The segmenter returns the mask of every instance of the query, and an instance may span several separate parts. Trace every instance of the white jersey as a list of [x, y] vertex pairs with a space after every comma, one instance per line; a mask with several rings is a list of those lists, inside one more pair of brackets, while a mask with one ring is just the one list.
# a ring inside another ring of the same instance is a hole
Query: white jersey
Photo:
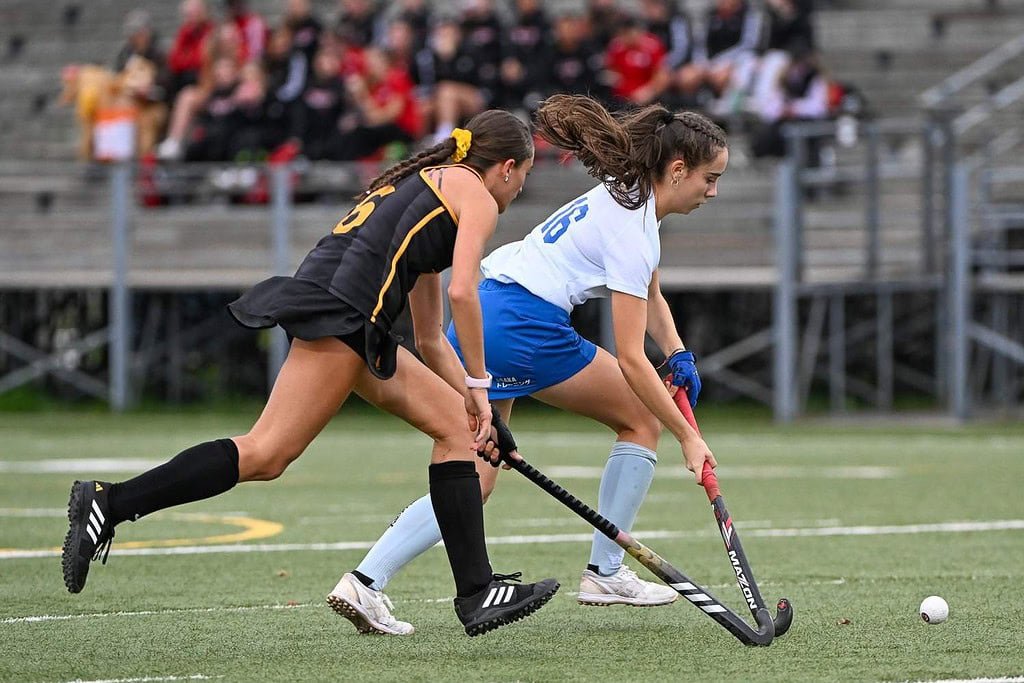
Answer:
[[589, 299], [610, 296], [610, 291], [623, 292], [646, 300], [649, 285], [660, 260], [659, 223], [656, 218], [653, 196], [639, 209], [629, 210], [616, 203], [604, 185], [600, 184], [585, 194], [563, 206], [530, 232], [523, 240], [500, 247], [482, 261], [481, 268], [484, 277], [507, 283], [517, 283], [535, 295], [568, 311]]

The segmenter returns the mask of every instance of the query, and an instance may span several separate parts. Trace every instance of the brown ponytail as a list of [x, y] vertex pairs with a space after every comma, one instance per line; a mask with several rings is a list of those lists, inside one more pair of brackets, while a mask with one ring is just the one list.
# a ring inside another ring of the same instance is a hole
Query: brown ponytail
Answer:
[[[471, 167], [482, 175], [491, 165], [512, 159], [518, 164], [533, 156], [533, 140], [527, 125], [510, 113], [502, 110], [487, 110], [473, 117], [465, 126], [473, 135], [467, 156], [458, 163]], [[371, 182], [364, 194], [354, 198], [359, 201], [368, 194], [386, 185], [392, 185], [424, 168], [451, 163], [450, 158], [456, 150], [456, 141], [450, 137], [389, 168]]]
[[693, 112], [675, 113], [658, 104], [613, 114], [596, 101], [586, 96], [554, 95], [543, 102], [537, 113], [537, 133], [545, 140], [558, 147], [574, 153], [591, 175], [603, 182], [616, 202], [628, 209], [638, 209], [651, 197], [654, 183], [660, 178], [671, 161], [678, 158], [691, 170], [712, 160], [728, 144], [724, 131], [703, 115]]

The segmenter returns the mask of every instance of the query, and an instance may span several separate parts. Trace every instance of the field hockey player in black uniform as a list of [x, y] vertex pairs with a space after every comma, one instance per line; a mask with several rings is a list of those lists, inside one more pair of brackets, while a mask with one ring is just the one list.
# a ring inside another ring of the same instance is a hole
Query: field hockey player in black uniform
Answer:
[[[75, 481], [70, 494], [68, 531], [62, 553], [64, 581], [72, 594], [83, 590], [92, 559], [106, 560], [116, 525], [160, 510], [224, 493], [240, 482], [273, 480], [298, 458], [352, 392], [408, 422], [434, 439], [428, 484], [456, 583], [455, 609], [469, 636], [477, 635], [527, 616], [548, 601], [559, 587], [554, 578], [531, 584], [512, 583], [519, 575], [493, 574], [485, 545], [482, 506], [475, 450], [495, 450], [477, 283], [483, 247], [494, 231], [498, 217], [520, 192], [533, 162], [533, 142], [527, 126], [507, 112], [492, 110], [480, 114], [446, 140], [393, 167], [372, 182], [361, 200], [307, 256], [294, 276], [265, 279], [228, 307], [238, 323], [251, 328], [283, 327], [293, 341], [262, 414], [247, 434], [194, 445], [160, 466], [125, 482]], [[408, 302], [415, 326], [441, 326], [443, 297], [440, 272], [452, 266], [448, 296], [466, 365], [450, 350], [450, 362], [436, 374], [396, 343], [391, 327]], [[354, 620], [373, 621], [381, 596], [367, 589], [368, 596], [354, 594], [349, 601]], [[387, 627], [408, 633], [412, 626], [394, 621]]]

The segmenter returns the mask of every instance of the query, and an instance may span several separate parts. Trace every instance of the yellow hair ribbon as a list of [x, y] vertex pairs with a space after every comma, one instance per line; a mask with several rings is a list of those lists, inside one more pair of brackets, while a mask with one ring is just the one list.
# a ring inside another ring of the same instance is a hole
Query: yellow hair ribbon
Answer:
[[467, 155], [471, 145], [472, 135], [471, 131], [460, 128], [455, 128], [450, 136], [456, 141], [456, 149], [451, 158], [456, 163], [461, 162]]

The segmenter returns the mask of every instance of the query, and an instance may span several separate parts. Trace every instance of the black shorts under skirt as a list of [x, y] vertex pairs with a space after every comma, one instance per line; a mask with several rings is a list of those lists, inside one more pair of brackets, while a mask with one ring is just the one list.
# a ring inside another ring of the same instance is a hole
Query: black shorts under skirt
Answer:
[[312, 281], [282, 276], [275, 276], [260, 282], [227, 306], [229, 312], [238, 323], [246, 328], [259, 329], [281, 326], [289, 336], [307, 341], [328, 337], [337, 337], [362, 357], [373, 374], [384, 380], [393, 375], [396, 369], [398, 337], [370, 322], [351, 306]]

